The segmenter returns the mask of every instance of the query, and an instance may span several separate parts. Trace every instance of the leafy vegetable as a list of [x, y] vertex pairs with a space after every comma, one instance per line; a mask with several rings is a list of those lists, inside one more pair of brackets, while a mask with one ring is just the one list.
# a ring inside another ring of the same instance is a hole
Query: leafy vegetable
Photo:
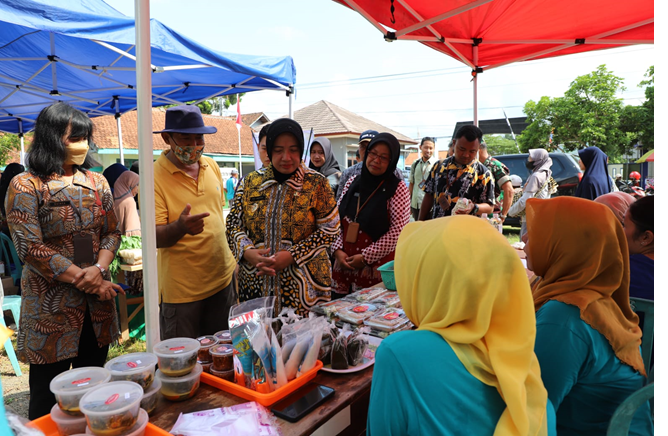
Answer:
[[115, 258], [109, 266], [109, 270], [112, 277], [116, 276], [120, 268], [121, 259], [118, 253], [120, 250], [129, 249], [141, 249], [142, 247], [141, 236], [129, 236], [121, 235], [121, 243], [119, 249], [117, 250]]

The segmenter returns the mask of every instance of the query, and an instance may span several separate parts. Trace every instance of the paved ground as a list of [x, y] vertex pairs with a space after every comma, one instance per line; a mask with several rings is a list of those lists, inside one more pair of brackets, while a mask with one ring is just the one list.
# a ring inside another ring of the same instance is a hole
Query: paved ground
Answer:
[[[18, 378], [15, 374], [8, 357], [3, 349], [0, 353], [0, 374], [2, 385], [3, 396], [5, 407], [10, 410], [23, 417], [28, 418], [29, 385], [28, 366], [19, 362], [23, 375]], [[16, 334], [14, 334], [14, 347], [15, 345]], [[10, 325], [10, 329], [16, 326]]]

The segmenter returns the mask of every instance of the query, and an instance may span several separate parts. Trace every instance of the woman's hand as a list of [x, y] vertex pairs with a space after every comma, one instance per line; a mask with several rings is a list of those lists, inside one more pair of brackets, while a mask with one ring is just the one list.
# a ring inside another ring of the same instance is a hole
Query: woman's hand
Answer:
[[268, 255], [271, 250], [269, 249], [248, 249], [243, 253], [243, 258], [250, 263], [259, 270], [257, 275], [275, 275], [275, 272], [276, 271], [263, 265], [267, 258], [266, 255]]
[[348, 255], [343, 250], [339, 249], [334, 252], [334, 254], [335, 260], [340, 264], [343, 269], [352, 270], [356, 269], [349, 265], [347, 258], [348, 259], [349, 259]]
[[260, 271], [257, 275], [271, 275], [275, 276], [277, 271], [280, 271], [286, 268], [295, 262], [291, 254], [287, 251], [281, 250], [274, 255], [269, 257], [265, 257], [257, 266]]
[[366, 265], [365, 261], [364, 263], [364, 258], [362, 254], [356, 254], [345, 259], [348, 264], [352, 269], [356, 269], [358, 270], [364, 268]]
[[88, 293], [87, 291], [88, 289], [92, 290], [100, 287], [104, 280], [101, 272], [99, 268], [95, 266], [91, 266], [86, 268], [82, 269], [77, 273], [75, 275], [72, 282], [78, 289]]
[[86, 293], [93, 294], [97, 295], [100, 301], [106, 301], [115, 298], [118, 293], [125, 295], [125, 292], [120, 285], [112, 283], [109, 281], [103, 280], [100, 286], [94, 288], [90, 288], [85, 291]]

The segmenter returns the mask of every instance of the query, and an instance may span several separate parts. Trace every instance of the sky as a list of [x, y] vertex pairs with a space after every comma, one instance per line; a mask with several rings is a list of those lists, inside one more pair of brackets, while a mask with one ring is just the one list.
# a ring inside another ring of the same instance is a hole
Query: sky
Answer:
[[[460, 62], [414, 41], [385, 42], [381, 33], [357, 13], [331, 0], [259, 0], [254, 2], [189, 0], [151, 0], [151, 17], [203, 45], [218, 51], [271, 56], [293, 56], [297, 73], [296, 92], [293, 109], [297, 110], [321, 100], [328, 101], [411, 137], [436, 136], [444, 145], [452, 134], [456, 122], [473, 120], [473, 97], [470, 69]], [[522, 116], [525, 103], [546, 96], [561, 97], [576, 77], [590, 73], [602, 64], [622, 78], [627, 89], [619, 95], [627, 105], [640, 105], [644, 99], [644, 90], [637, 86], [649, 66], [654, 64], [654, 45], [641, 45], [513, 64], [484, 72], [478, 78], [479, 120], [503, 118], [505, 111], [509, 118]], [[241, 113], [265, 112], [272, 120], [288, 114], [288, 100], [284, 92], [261, 91], [247, 94], [241, 101]], [[104, 0], [110, 5], [128, 16], [134, 16], [134, 0]]]

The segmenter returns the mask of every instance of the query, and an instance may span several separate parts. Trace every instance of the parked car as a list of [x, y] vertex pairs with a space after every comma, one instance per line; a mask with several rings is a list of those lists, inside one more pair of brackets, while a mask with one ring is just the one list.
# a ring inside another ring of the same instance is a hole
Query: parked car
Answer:
[[[552, 161], [552, 176], [558, 184], [558, 188], [557, 193], [553, 194], [553, 197], [560, 196], [573, 196], [583, 175], [578, 163], [573, 157], [567, 154], [559, 152], [548, 153]], [[493, 156], [498, 160], [505, 164], [508, 168], [511, 174], [515, 174], [521, 177], [523, 185], [531, 173], [526, 167], [526, 162], [528, 158], [528, 153], [523, 154], [512, 154]], [[504, 223], [505, 225], [520, 226], [520, 218], [508, 217]]]

